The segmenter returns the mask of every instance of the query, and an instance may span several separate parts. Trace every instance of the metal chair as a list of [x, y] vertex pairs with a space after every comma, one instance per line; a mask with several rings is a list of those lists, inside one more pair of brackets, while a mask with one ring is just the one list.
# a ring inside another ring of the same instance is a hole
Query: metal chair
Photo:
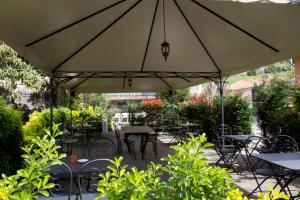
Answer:
[[116, 124], [115, 127], [115, 131], [114, 131], [116, 139], [117, 139], [117, 153], [118, 155], [122, 155], [123, 143], [125, 143], [128, 149], [128, 153], [130, 153], [135, 159], [136, 157], [134, 141], [129, 139], [126, 140], [121, 138], [120, 131], [119, 133], [120, 129]]
[[93, 141], [91, 143], [88, 148], [88, 151], [87, 156], [89, 159], [108, 158], [113, 158], [116, 154], [116, 150], [115, 143], [110, 139], [105, 137], [101, 137], [101, 138], [96, 139]]
[[[277, 135], [270, 139], [256, 136], [252, 136], [258, 138], [257, 144], [256, 144], [254, 149], [250, 152], [248, 157], [250, 166], [251, 166], [251, 170], [255, 179], [257, 186], [248, 196], [252, 195], [258, 188], [262, 193], [261, 187], [263, 183], [267, 180], [271, 178], [275, 178], [277, 181], [275, 188], [283, 182], [283, 186], [286, 182], [285, 178], [289, 175], [289, 171], [284, 169], [278, 168], [272, 168], [261, 165], [265, 163], [263, 163], [259, 161], [252, 156], [251, 157], [252, 152], [256, 151], [259, 153], [263, 152], [263, 153], [267, 152], [268, 153], [288, 153], [297, 152], [298, 150], [298, 146], [295, 140], [289, 136], [287, 135]], [[258, 183], [257, 175], [263, 176], [264, 177], [262, 181]], [[271, 143], [269, 144], [271, 148], [265, 147], [263, 145], [266, 145], [266, 140]], [[287, 189], [291, 196], [291, 191], [287, 186]], [[264, 147], [259, 146], [262, 145]]]
[[73, 177], [72, 172], [68, 165], [66, 163], [62, 162], [62, 165], [55, 165], [51, 167], [50, 174], [51, 176], [50, 181], [54, 183], [55, 184], [54, 188], [50, 189], [49, 192], [51, 196], [51, 199], [58, 199], [56, 200], [62, 199], [66, 199], [70, 200], [71, 199], [72, 189], [72, 185]]
[[[252, 173], [255, 180], [257, 184], [257, 187], [246, 196], [250, 196], [254, 193], [259, 189], [260, 192], [262, 192], [261, 186], [265, 183], [265, 181], [271, 178], [275, 178], [277, 182], [274, 187], [275, 188], [279, 185], [281, 181], [285, 184], [285, 178], [289, 173], [288, 171], [280, 168], [272, 169], [268, 166], [265, 166], [265, 163], [257, 159], [251, 155], [250, 155], [248, 159], [249, 159], [249, 162]], [[258, 176], [262, 176], [263, 178], [264, 179], [260, 182], [259, 183]], [[291, 193], [288, 187], [287, 188], [290, 194]]]
[[291, 137], [287, 135], [279, 135], [272, 137], [270, 141], [271, 145], [271, 150], [275, 153], [282, 153], [293, 152], [297, 152], [298, 150], [298, 145], [296, 141]]
[[170, 134], [172, 137], [172, 138], [169, 142], [168, 144], [171, 144], [173, 142], [177, 143], [178, 142], [182, 142], [183, 138], [183, 133], [184, 135], [182, 128], [178, 126], [170, 125], [172, 126], [169, 126], [167, 130]]
[[[218, 128], [220, 135], [227, 135], [231, 135], [232, 134], [232, 130], [231, 127], [225, 124], [222, 124], [218, 126]], [[224, 130], [224, 134], [223, 134], [223, 130]]]
[[224, 142], [226, 138], [222, 135], [219, 136], [219, 135], [215, 133], [213, 138], [214, 146], [216, 152], [219, 156], [219, 160], [215, 163], [218, 164], [219, 164], [219, 162], [223, 161], [223, 162], [227, 168], [231, 168], [235, 161], [236, 161], [238, 153], [238, 150], [235, 145], [231, 144], [225, 144]]
[[269, 152], [269, 138], [267, 138], [259, 136], [250, 136], [247, 140], [245, 145], [246, 145], [245, 149], [247, 157], [251, 156], [254, 153], [260, 153]]
[[79, 143], [78, 138], [74, 136], [75, 135], [70, 132], [65, 132], [65, 133], [56, 139], [57, 144], [61, 147], [59, 150], [60, 153], [66, 153], [68, 157], [69, 156], [72, 155], [73, 151], [73, 149], [74, 145]]
[[[158, 127], [155, 127], [151, 128], [155, 131], [153, 133], [149, 133], [148, 137], [146, 142], [148, 143], [152, 143], [152, 147], [155, 155], [155, 158], [157, 158], [158, 151], [157, 147], [157, 143], [158, 131], [159, 133], [162, 129]], [[140, 149], [141, 147], [142, 149], [142, 142], [143, 142], [145, 141], [141, 141]]]
[[88, 162], [81, 166], [78, 173], [78, 180], [79, 194], [77, 194], [77, 198], [79, 195], [80, 199], [80, 200], [93, 199], [94, 199], [97, 192], [98, 183], [101, 178], [100, 178], [99, 174], [104, 173], [108, 171], [108, 166], [111, 165], [111, 160], [107, 159], [96, 159]]

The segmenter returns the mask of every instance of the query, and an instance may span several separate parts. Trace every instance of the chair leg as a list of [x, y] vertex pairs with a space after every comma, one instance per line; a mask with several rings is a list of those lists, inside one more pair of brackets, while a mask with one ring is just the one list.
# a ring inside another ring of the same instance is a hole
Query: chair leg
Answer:
[[154, 149], [155, 154], [155, 158], [157, 158], [158, 151], [157, 148], [157, 142], [155, 140], [154, 144], [155, 150]]
[[155, 156], [156, 159], [157, 157], [157, 146], [156, 141], [153, 141], [152, 143], [153, 149]]
[[130, 146], [129, 142], [126, 142], [127, 147], [128, 151], [129, 154], [133, 153], [131, 151], [131, 146], [130, 148], [131, 144]]
[[254, 175], [255, 180], [257, 184], [257, 186], [252, 192], [247, 195], [248, 197], [252, 195], [254, 192], [255, 194], [255, 192], [258, 188], [260, 191], [261, 192], [262, 192], [261, 187], [261, 186], [266, 180], [270, 178], [271, 177], [267, 177], [260, 183], [259, 183], [256, 176]]
[[117, 151], [118, 155], [122, 155], [122, 142], [120, 141], [118, 141]]
[[134, 143], [131, 143], [131, 154], [136, 160], [136, 155]]
[[222, 158], [220, 157], [215, 164], [216, 165], [220, 164], [218, 163], [222, 161]]

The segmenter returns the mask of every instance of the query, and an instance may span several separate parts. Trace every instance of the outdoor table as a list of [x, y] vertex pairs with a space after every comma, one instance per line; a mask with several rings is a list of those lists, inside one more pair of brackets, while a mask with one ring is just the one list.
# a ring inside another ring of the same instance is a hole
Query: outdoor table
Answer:
[[184, 124], [180, 124], [181, 127], [193, 127], [198, 126], [201, 124], [195, 123], [186, 123]]
[[244, 142], [248, 140], [251, 136], [254, 136], [252, 135], [226, 135], [225, 137], [232, 140]]
[[236, 156], [241, 155], [242, 158], [245, 162], [248, 168], [250, 165], [247, 157], [246, 159], [242, 153], [243, 150], [245, 150], [246, 154], [246, 156], [249, 156], [249, 153], [246, 148], [247, 148], [247, 143], [251, 137], [255, 136], [253, 135], [227, 135], [226, 134], [225, 139], [228, 139], [234, 142], [236, 147], [238, 151]]
[[173, 137], [169, 142], [170, 145], [174, 140], [179, 140], [179, 141], [181, 144], [184, 138], [184, 131], [181, 129], [183, 129], [182, 126], [178, 125], [180, 126], [171, 126], [171, 129], [168, 130], [173, 134]]
[[[296, 152], [298, 153], [277, 153], [257, 154], [252, 156], [268, 163], [274, 174], [275, 174], [279, 173], [275, 170], [275, 166], [277, 166], [288, 170], [288, 175], [286, 176], [287, 180], [286, 180], [285, 184], [282, 184], [279, 176], [275, 176], [275, 178], [280, 186], [282, 191], [286, 193], [287, 195], [286, 189], [291, 182], [295, 179], [300, 176], [300, 152]], [[300, 193], [296, 196], [291, 196], [291, 198], [298, 197], [300, 197]]]
[[[70, 157], [65, 157], [61, 159], [61, 161], [68, 165], [69, 169], [70, 168], [73, 175], [73, 178], [75, 178], [78, 174], [81, 167], [86, 163], [92, 160], [88, 160], [87, 162], [79, 162], [71, 163]], [[50, 169], [50, 173], [54, 173], [58, 172], [60, 173], [59, 167], [56, 166], [52, 169]], [[91, 173], [96, 171], [91, 168], [93, 168], [92, 164], [90, 167], [86, 169], [87, 170], [82, 172], [87, 173]], [[95, 164], [95, 168], [101, 168], [101, 165], [100, 167], [98, 162], [96, 166]]]
[[196, 128], [200, 126], [200, 124], [196, 123], [185, 123], [183, 124], [179, 124], [180, 128], [181, 126], [182, 134], [181, 133], [179, 137], [180, 137], [180, 141], [181, 143], [186, 136], [186, 132], [187, 133], [191, 132], [190, 133], [194, 134], [192, 135], [197, 134], [192, 132], [196, 132], [195, 131]]
[[146, 149], [148, 137], [151, 132], [154, 132], [153, 129], [148, 126], [124, 126], [126, 127], [121, 127], [120, 132], [120, 133], [125, 135], [124, 136], [125, 141], [128, 141], [128, 137], [131, 135], [136, 135], [141, 137], [141, 149], [142, 159], [144, 159], [144, 154]]

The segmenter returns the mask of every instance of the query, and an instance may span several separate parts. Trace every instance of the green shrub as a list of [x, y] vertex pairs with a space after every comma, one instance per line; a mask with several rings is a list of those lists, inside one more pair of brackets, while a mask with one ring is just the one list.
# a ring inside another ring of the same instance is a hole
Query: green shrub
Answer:
[[[248, 200], [232, 183], [232, 179], [227, 170], [216, 166], [209, 165], [203, 149], [211, 146], [207, 141], [204, 134], [195, 138], [191, 136], [187, 142], [173, 146], [174, 153], [163, 159], [167, 163], [163, 166], [160, 164], [151, 163], [146, 170], [139, 170], [134, 167], [131, 171], [126, 171], [127, 165], [121, 166], [122, 157], [115, 159], [109, 167], [109, 171], [104, 174], [100, 174], [101, 179], [98, 184], [98, 190], [100, 193], [95, 199], [105, 197], [111, 200], [148, 200], [152, 199], [163, 200], [189, 199], [216, 200]], [[286, 195], [281, 194], [277, 191], [271, 191], [271, 194], [260, 194], [259, 200], [263, 200], [270, 199], [270, 197], [288, 199]], [[168, 180], [162, 180], [161, 177], [163, 174], [169, 177]]]
[[21, 116], [19, 112], [10, 107], [6, 105], [4, 101], [0, 99], [0, 156], [1, 160], [0, 165], [0, 173], [13, 173], [20, 168], [22, 163], [21, 160], [21, 149], [20, 147], [22, 143], [21, 120]]
[[[50, 109], [46, 109], [40, 112], [38, 111], [33, 112], [30, 116], [29, 120], [23, 127], [23, 135], [24, 141], [28, 142], [29, 141], [36, 136], [39, 135], [39, 136], [44, 134], [44, 129], [50, 126]], [[100, 107], [91, 108], [93, 107], [89, 107], [80, 111], [72, 110], [72, 125], [81, 125], [85, 121], [90, 121], [95, 126], [101, 128], [101, 122], [103, 118], [108, 118], [107, 111]], [[53, 123], [60, 124], [59, 127], [60, 130], [63, 131], [67, 128], [67, 122], [71, 122], [71, 111], [67, 108], [62, 107], [58, 108], [53, 108]]]
[[31, 111], [28, 107], [28, 106], [24, 104], [25, 105], [17, 104], [12, 104], [13, 109], [14, 109], [20, 112], [22, 117], [22, 124], [27, 122], [29, 120], [29, 116], [31, 112]]
[[264, 134], [265, 135], [287, 134], [295, 138], [300, 143], [300, 118], [299, 114], [300, 110], [300, 89], [286, 81], [281, 80], [277, 79], [273, 79], [268, 84], [265, 80], [261, 85], [254, 87], [254, 106], [258, 119], [258, 123]]
[[[43, 135], [45, 133], [44, 131], [46, 127], [50, 127], [50, 109], [46, 109], [40, 112], [38, 111], [33, 112], [30, 116], [30, 118], [28, 122], [23, 126], [23, 137], [25, 142], [31, 141], [30, 140], [35, 137]], [[60, 124], [59, 128], [60, 130], [64, 130], [66, 126], [67, 118], [67, 109], [65, 108], [54, 108], [53, 111], [53, 123]]]
[[171, 101], [166, 100], [168, 99], [164, 99], [163, 102], [163, 107], [161, 111], [163, 116], [166, 120], [166, 123], [171, 124], [169, 125], [176, 124], [179, 122], [179, 118], [180, 108], [179, 104], [174, 103]]
[[199, 121], [202, 127], [203, 131], [208, 133], [211, 128], [217, 126], [216, 121], [218, 117], [216, 114], [216, 112], [213, 106], [207, 102], [203, 101], [204, 102], [197, 102], [193, 103], [193, 102], [188, 104], [184, 106], [182, 106], [181, 113], [182, 116], [186, 118], [190, 121], [197, 120]]
[[[229, 125], [232, 129], [233, 134], [251, 134], [252, 116], [252, 110], [250, 107], [249, 103], [246, 99], [242, 98], [240, 94], [234, 92], [230, 92], [224, 95], [224, 118], [225, 124]], [[206, 101], [194, 102], [190, 102], [187, 104], [182, 106], [181, 115], [185, 117], [191, 121], [194, 120], [198, 120], [202, 126], [203, 130], [208, 133], [211, 128], [215, 128], [221, 124], [220, 115], [221, 111], [220, 110], [220, 97], [216, 97], [212, 103]]]
[[7, 200], [31, 200], [36, 199], [40, 196], [49, 196], [48, 189], [52, 188], [56, 185], [53, 183], [49, 183], [50, 176], [49, 171], [51, 166], [62, 163], [59, 160], [65, 156], [65, 155], [57, 153], [57, 149], [61, 147], [56, 145], [55, 138], [56, 137], [62, 134], [62, 132], [59, 132], [58, 125], [53, 126], [54, 133], [52, 135], [49, 130], [45, 130], [45, 135], [42, 137], [37, 137], [31, 140], [31, 143], [22, 149], [24, 150], [25, 154], [22, 156], [24, 159], [25, 168], [18, 170], [16, 174], [11, 176], [2, 175], [3, 179], [0, 180], [0, 199]]
[[[233, 92], [228, 92], [224, 97], [224, 118], [225, 124], [229, 125], [231, 127], [233, 135], [234, 134], [251, 134], [252, 116], [252, 110], [250, 107], [249, 101], [241, 97], [241, 95], [237, 93]], [[216, 124], [221, 124], [220, 115], [221, 111], [220, 110], [220, 101], [219, 97], [214, 100], [215, 113], [217, 114], [218, 118], [218, 123]]]
[[[212, 146], [208, 142], [207, 144], [205, 135], [200, 136], [195, 138], [191, 137], [187, 142], [173, 146], [174, 153], [163, 159], [167, 164], [163, 167], [159, 164], [151, 163], [146, 171], [139, 171], [135, 168], [130, 171], [126, 171], [126, 166], [120, 166], [121, 158], [117, 159], [113, 162], [113, 166], [109, 166], [110, 171], [105, 174], [101, 174], [102, 180], [100, 180], [98, 187], [99, 194], [98, 198], [102, 197], [106, 197], [113, 200], [122, 199], [196, 199], [226, 199], [228, 193], [232, 187], [232, 179], [228, 174], [227, 170], [216, 166], [210, 166], [202, 149]], [[169, 179], [166, 181], [162, 181], [160, 177], [163, 173], [168, 175]]]

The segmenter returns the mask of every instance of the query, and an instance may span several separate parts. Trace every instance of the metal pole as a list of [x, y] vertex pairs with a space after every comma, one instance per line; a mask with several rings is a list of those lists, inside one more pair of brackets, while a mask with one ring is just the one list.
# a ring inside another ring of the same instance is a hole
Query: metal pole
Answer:
[[224, 82], [222, 81], [222, 77], [220, 74], [220, 81], [219, 85], [220, 95], [220, 99], [221, 115], [221, 121], [222, 135], [224, 135]]
[[53, 134], [53, 95], [54, 91], [53, 93], [54, 87], [53, 82], [53, 78], [50, 78], [50, 99], [49, 97], [50, 103], [50, 133]]
[[73, 103], [75, 95], [75, 94], [76, 93], [71, 91], [70, 96], [70, 124], [71, 128], [70, 126], [71, 130], [72, 135], [73, 133], [73, 118], [72, 113], [73, 107]]

